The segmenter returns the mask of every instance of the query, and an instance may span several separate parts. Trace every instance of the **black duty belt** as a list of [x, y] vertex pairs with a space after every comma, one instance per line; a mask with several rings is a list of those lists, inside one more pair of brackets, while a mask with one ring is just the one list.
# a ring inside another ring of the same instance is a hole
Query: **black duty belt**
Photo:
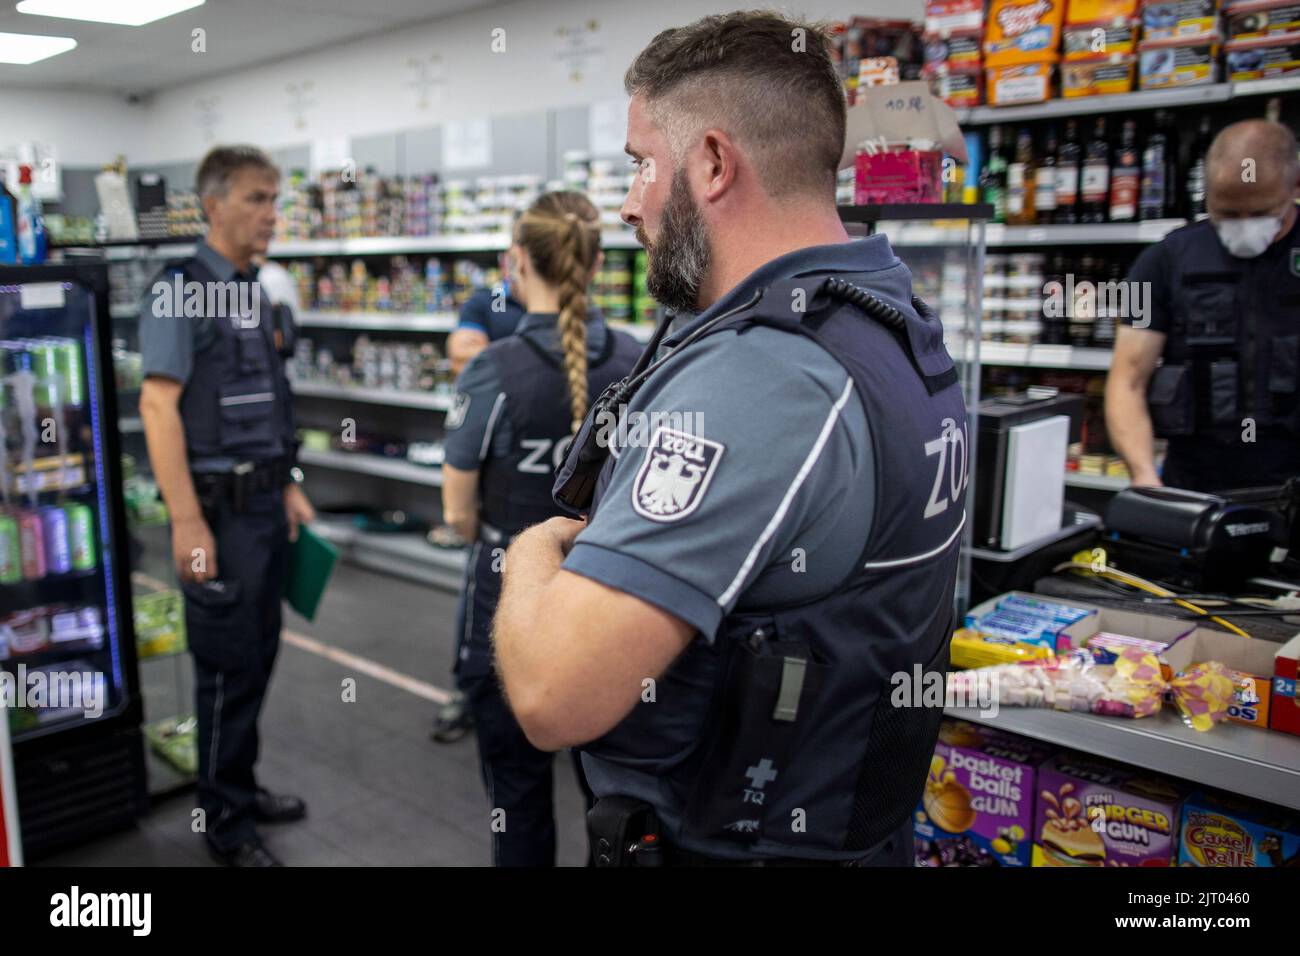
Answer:
[[231, 499], [237, 512], [242, 510], [248, 495], [281, 489], [287, 483], [289, 462], [286, 457], [271, 459], [239, 462], [231, 470], [222, 472], [200, 472], [192, 475], [196, 492], [200, 499]]
[[667, 866], [712, 867], [856, 867], [861, 862], [857, 859], [843, 860], [822, 860], [795, 858], [781, 858], [738, 860], [722, 859], [692, 852], [678, 847], [664, 846]]

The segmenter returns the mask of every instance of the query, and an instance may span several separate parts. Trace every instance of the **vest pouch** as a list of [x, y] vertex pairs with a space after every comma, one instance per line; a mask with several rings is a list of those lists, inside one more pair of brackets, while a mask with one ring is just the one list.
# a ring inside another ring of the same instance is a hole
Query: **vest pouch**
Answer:
[[1300, 389], [1300, 375], [1297, 368], [1300, 361], [1300, 336], [1294, 335], [1273, 337], [1271, 344], [1271, 352], [1268, 381], [1275, 415], [1290, 416], [1297, 407], [1297, 393]]
[[1190, 366], [1183, 365], [1161, 365], [1154, 371], [1148, 389], [1147, 398], [1149, 411], [1156, 436], [1166, 438], [1190, 435], [1195, 432], [1195, 407]]
[[763, 628], [733, 642], [720, 697], [718, 716], [711, 726], [702, 761], [683, 813], [683, 831], [697, 839], [720, 839], [749, 844], [761, 838], [768, 825], [789, 827], [789, 819], [769, 820], [768, 808], [783, 804], [782, 795], [798, 782], [784, 775], [790, 759], [815, 718], [819, 697], [830, 668], [813, 660], [805, 641], [769, 641]]
[[1209, 389], [1210, 393], [1210, 412], [1211, 420], [1214, 425], [1233, 425], [1239, 423], [1238, 387], [1239, 389], [1238, 364], [1234, 361], [1213, 361], [1210, 365]]
[[277, 429], [279, 424], [272, 381], [268, 374], [243, 379], [238, 384], [221, 387], [219, 400], [221, 423], [220, 444], [225, 454], [255, 458], [272, 457], [277, 453]]

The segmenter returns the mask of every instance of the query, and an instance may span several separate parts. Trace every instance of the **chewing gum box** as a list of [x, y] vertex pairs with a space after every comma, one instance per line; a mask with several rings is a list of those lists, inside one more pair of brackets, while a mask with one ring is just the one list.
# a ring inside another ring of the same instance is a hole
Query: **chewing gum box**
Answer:
[[914, 814], [916, 866], [1029, 866], [1031, 861], [1036, 769], [1051, 753], [1044, 746], [959, 720], [943, 724], [921, 801]]
[[1198, 791], [1190, 796], [1183, 807], [1179, 859], [1180, 866], [1201, 867], [1283, 867], [1300, 863], [1300, 819], [1265, 806], [1250, 804], [1231, 795]]
[[1039, 768], [1032, 865], [1047, 867], [1092, 866], [1128, 866], [1161, 867], [1174, 865], [1177, 851], [1179, 814], [1186, 793], [1172, 781], [1095, 759], [1062, 753]]
[[985, 67], [1002, 67], [1029, 64], [1054, 63], [1059, 59], [1064, 0], [991, 0], [985, 35]]

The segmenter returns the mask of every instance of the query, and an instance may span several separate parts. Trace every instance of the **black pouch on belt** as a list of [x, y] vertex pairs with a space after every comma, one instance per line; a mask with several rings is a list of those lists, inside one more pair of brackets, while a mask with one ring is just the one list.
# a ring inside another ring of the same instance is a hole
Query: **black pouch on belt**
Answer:
[[803, 641], [770, 641], [767, 628], [759, 628], [735, 643], [722, 689], [719, 713], [683, 815], [684, 832], [695, 837], [751, 843], [763, 836], [769, 810], [794, 783], [783, 775], [813, 713], [828, 666], [812, 661], [809, 647]]
[[[587, 815], [588, 831], [593, 861], [595, 867], [622, 867], [646, 864], [652, 856], [658, 864], [662, 859], [662, 850], [656, 846], [651, 850], [644, 846], [648, 837], [657, 840], [660, 835], [658, 820], [652, 805], [639, 799], [618, 795], [600, 797]], [[643, 854], [647, 859], [636, 859]]]

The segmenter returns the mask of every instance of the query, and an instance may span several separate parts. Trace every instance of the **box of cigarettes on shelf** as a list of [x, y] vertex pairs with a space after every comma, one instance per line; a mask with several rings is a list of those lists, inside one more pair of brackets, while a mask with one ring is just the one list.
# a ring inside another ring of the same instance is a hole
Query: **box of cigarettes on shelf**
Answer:
[[1145, 0], [1141, 5], [1141, 17], [1144, 41], [1193, 38], [1217, 36], [1219, 31], [1219, 0]]
[[1132, 92], [1136, 77], [1137, 57], [1131, 54], [1116, 53], [1066, 61], [1061, 67], [1061, 95], [1066, 98]]
[[1181, 805], [1187, 793], [1172, 781], [1134, 769], [1112, 765], [1102, 760], [1062, 753], [1040, 766], [1032, 857], [1034, 867], [1107, 866], [1167, 867], [1175, 863]]
[[1300, 31], [1288, 33], [1272, 34], [1262, 37], [1248, 39], [1244, 38], [1229, 41], [1224, 47], [1227, 80], [1238, 82], [1295, 75], [1300, 72]]
[[988, 11], [984, 45], [985, 66], [1007, 66], [1031, 63], [1055, 62], [1059, 57], [1063, 8], [1059, 0], [991, 0]]
[[1053, 98], [1056, 68], [1053, 63], [1034, 63], [986, 68], [985, 88], [988, 104], [997, 106], [1038, 103]]
[[1270, 34], [1300, 32], [1300, 0], [1246, 0], [1246, 2], [1233, 2], [1228, 4], [1224, 12], [1224, 31], [1228, 40], [1257, 38]]
[[1216, 34], [1200, 37], [1159, 40], [1143, 40], [1139, 45], [1139, 85], [1141, 89], [1155, 89], [1206, 84], [1218, 81], [1219, 40]]

